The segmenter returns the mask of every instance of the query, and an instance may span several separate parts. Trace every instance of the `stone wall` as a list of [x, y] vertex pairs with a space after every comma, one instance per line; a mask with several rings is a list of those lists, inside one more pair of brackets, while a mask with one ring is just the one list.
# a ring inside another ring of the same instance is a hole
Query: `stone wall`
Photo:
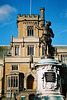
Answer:
[[32, 95], [32, 93], [35, 97], [36, 93], [36, 90], [30, 90], [26, 91], [19, 93], [16, 97], [17, 100], [21, 100], [21, 96], [25, 96], [25, 100], [29, 100], [29, 95]]

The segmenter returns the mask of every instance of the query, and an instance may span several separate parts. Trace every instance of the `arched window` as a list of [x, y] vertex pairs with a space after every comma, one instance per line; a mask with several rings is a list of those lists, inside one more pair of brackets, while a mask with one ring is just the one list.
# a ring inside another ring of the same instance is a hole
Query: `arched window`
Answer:
[[33, 32], [34, 34], [33, 30], [33, 26], [28, 26], [27, 29], [27, 36], [34, 36], [34, 35]]
[[34, 89], [34, 77], [31, 75], [29, 75], [27, 79], [27, 89]]

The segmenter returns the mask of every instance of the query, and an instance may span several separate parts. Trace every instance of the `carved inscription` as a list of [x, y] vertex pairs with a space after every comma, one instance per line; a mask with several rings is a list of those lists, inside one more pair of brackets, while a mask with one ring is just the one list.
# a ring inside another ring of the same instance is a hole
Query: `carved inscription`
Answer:
[[45, 72], [46, 83], [47, 82], [55, 82], [55, 73], [53, 72]]

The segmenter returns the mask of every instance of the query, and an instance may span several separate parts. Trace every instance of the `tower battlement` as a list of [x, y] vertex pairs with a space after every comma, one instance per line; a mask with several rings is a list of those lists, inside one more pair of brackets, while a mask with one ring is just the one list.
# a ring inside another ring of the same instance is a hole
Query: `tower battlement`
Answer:
[[41, 22], [41, 26], [44, 26], [44, 20], [45, 22], [44, 16], [44, 12], [45, 8], [43, 7], [40, 8], [41, 14], [41, 16], [37, 14], [30, 14], [32, 15], [28, 14], [22, 14], [24, 15], [18, 14], [17, 20], [17, 24], [18, 22], [29, 21], [40, 21]]
[[33, 14], [32, 15], [28, 14], [26, 15], [25, 13], [24, 15], [18, 14], [18, 17], [16, 18], [21, 18], [19, 17], [26, 18], [36, 18], [40, 17], [40, 16], [36, 14], [37, 15]]

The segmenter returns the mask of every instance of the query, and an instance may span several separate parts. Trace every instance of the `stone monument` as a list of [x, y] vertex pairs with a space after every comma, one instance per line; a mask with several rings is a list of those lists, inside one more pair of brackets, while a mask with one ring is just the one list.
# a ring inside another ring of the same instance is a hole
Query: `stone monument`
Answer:
[[35, 100], [64, 100], [64, 96], [61, 95], [60, 90], [60, 67], [62, 66], [61, 63], [60, 63], [56, 60], [53, 58], [53, 54], [54, 54], [53, 50], [54, 50], [51, 44], [52, 41], [51, 36], [53, 39], [54, 35], [54, 34], [52, 30], [49, 26], [52, 24], [50, 23], [52, 22], [48, 21], [46, 22], [46, 26], [42, 26], [41, 28], [39, 27], [35, 24], [36, 28], [38, 28], [38, 29], [43, 31], [42, 33], [42, 37], [40, 39], [40, 44], [43, 43], [45, 49], [43, 50], [45, 51], [44, 55], [44, 59], [40, 59], [38, 62], [38, 63], [35, 64], [36, 71], [37, 85], [36, 84], [37, 88], [37, 94], [35, 98]]

